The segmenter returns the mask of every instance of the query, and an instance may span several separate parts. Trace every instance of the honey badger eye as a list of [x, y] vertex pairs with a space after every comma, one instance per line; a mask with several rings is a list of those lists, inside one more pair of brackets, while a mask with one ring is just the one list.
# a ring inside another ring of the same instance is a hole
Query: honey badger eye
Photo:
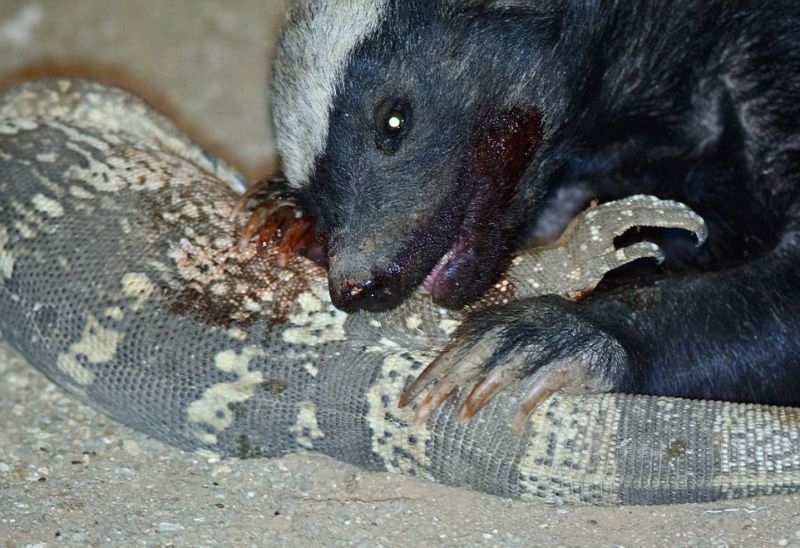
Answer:
[[389, 112], [385, 121], [385, 129], [387, 133], [394, 134], [402, 131], [403, 127], [405, 123], [405, 114], [400, 111], [393, 111]]
[[403, 138], [411, 128], [411, 107], [406, 99], [390, 98], [382, 102], [375, 111], [376, 141], [376, 147], [387, 155], [394, 154], [399, 148]]

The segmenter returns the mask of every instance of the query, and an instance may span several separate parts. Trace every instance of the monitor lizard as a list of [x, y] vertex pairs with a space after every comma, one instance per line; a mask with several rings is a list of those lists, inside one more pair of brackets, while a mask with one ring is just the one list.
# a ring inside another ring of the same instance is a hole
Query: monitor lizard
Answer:
[[[295, 452], [317, 452], [371, 470], [390, 470], [509, 497], [596, 504], [676, 503], [794, 492], [800, 487], [800, 411], [794, 409], [619, 394], [573, 395], [558, 392], [544, 402], [520, 432], [510, 427], [516, 392], [503, 392], [467, 424], [459, 420], [450, 402], [419, 424], [412, 409], [397, 406], [400, 394], [442, 347], [462, 316], [437, 306], [422, 292], [394, 312], [345, 314], [331, 306], [324, 270], [307, 259], [295, 255], [282, 267], [276, 249], [238, 245], [236, 228], [247, 211], [232, 219], [243, 180], [235, 171], [198, 147], [140, 99], [116, 88], [79, 80], [43, 80], [24, 84], [0, 96], [0, 333], [38, 369], [65, 390], [122, 423], [181, 449], [226, 457], [274, 457]], [[591, 289], [608, 270], [642, 257], [659, 257], [660, 250], [647, 242], [616, 250], [613, 237], [636, 225], [681, 227], [704, 237], [704, 221], [681, 204], [638, 196], [592, 208], [580, 216], [557, 244], [517, 256], [506, 279], [486, 298], [496, 301], [523, 295], [554, 293], [576, 296]]]

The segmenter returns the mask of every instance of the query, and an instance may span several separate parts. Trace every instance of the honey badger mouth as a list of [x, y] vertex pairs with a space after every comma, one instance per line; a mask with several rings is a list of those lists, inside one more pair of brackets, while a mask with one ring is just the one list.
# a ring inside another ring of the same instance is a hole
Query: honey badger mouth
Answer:
[[517, 243], [519, 229], [524, 217], [524, 208], [514, 204], [522, 178], [543, 138], [541, 114], [537, 108], [524, 111], [512, 111], [488, 119], [478, 130], [468, 166], [463, 175], [475, 191], [466, 209], [462, 224], [453, 244], [428, 274], [423, 283], [436, 303], [449, 308], [460, 308], [479, 298], [507, 268]]
[[462, 223], [455, 233], [452, 244], [426, 276], [422, 284], [430, 293], [433, 301], [438, 305], [453, 309], [461, 308], [480, 298], [489, 287], [507, 268], [516, 242], [515, 231], [503, 228], [510, 220], [503, 217], [503, 210], [508, 204], [503, 193], [493, 193], [494, 188], [493, 181], [482, 181], [474, 196], [468, 205]]

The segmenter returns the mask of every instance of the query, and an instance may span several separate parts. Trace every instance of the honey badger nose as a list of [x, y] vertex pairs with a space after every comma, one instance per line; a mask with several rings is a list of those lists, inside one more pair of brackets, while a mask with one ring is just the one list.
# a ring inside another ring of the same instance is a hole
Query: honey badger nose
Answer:
[[406, 263], [396, 260], [396, 252], [393, 248], [385, 249], [383, 237], [359, 234], [356, 230], [348, 231], [343, 230], [329, 241], [328, 254], [328, 274], [329, 290], [332, 302], [338, 309], [348, 312], [363, 310], [374, 312], [386, 311], [401, 304], [412, 288], [406, 287]]
[[340, 281], [336, 282], [332, 279], [329, 280], [331, 298], [334, 305], [341, 310], [348, 312], [363, 310], [374, 312], [384, 311], [399, 305], [402, 300], [402, 291], [397, 283], [393, 284], [391, 277], [380, 275], [372, 275], [361, 279]]

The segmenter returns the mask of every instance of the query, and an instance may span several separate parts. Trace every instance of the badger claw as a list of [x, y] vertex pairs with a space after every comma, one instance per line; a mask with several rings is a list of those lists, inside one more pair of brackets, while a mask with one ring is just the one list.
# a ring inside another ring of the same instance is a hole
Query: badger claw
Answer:
[[400, 407], [405, 407], [431, 386], [436, 384], [417, 409], [417, 419], [423, 423], [430, 415], [436, 409], [453, 395], [458, 387], [471, 381], [481, 370], [483, 363], [491, 358], [496, 349], [496, 339], [488, 338], [483, 338], [467, 346], [454, 344], [444, 350], [415, 380], [402, 394], [399, 403]]
[[453, 341], [403, 393], [400, 404], [405, 407], [425, 391], [430, 391], [416, 409], [417, 420], [425, 421], [442, 405], [463, 389], [469, 390], [458, 405], [458, 418], [463, 421], [470, 420], [493, 400], [500, 392], [518, 384], [523, 393], [516, 404], [517, 410], [511, 424], [515, 430], [520, 431], [537, 407], [554, 392], [564, 390], [574, 393], [604, 392], [614, 388], [628, 366], [627, 353], [617, 341], [580, 314], [570, 303], [554, 296], [529, 299], [482, 311], [477, 315], [469, 317], [456, 332]]

